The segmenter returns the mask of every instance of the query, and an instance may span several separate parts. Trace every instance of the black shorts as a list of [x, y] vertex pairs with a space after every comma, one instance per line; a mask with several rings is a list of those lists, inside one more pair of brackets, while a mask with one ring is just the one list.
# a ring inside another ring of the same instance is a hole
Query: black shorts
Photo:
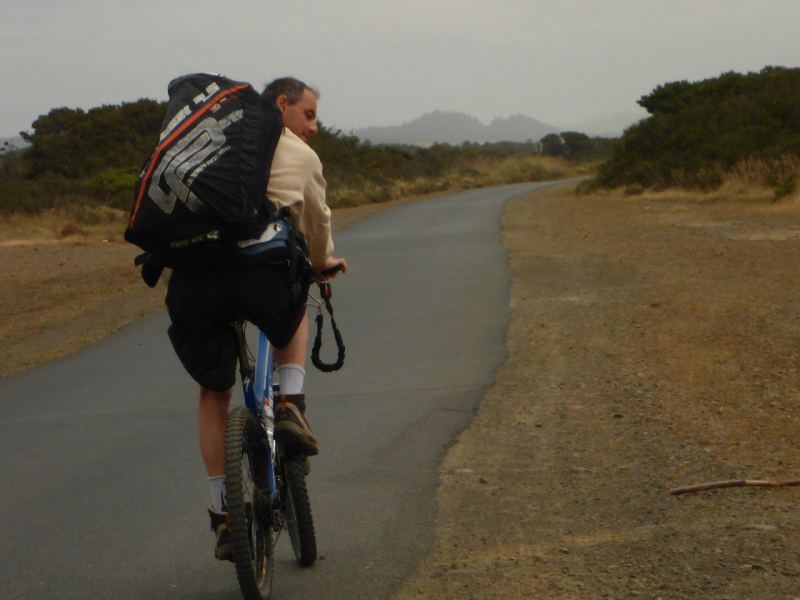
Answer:
[[215, 269], [174, 271], [169, 281], [166, 302], [171, 322], [168, 333], [173, 346], [185, 369], [201, 386], [216, 391], [223, 391], [231, 387], [236, 381], [237, 344], [232, 322], [243, 319], [251, 322], [264, 331], [273, 346], [281, 349], [290, 342], [305, 313], [305, 303], [308, 286], [307, 279], [293, 286], [289, 283], [285, 266], [266, 265], [252, 270], [231, 270]]

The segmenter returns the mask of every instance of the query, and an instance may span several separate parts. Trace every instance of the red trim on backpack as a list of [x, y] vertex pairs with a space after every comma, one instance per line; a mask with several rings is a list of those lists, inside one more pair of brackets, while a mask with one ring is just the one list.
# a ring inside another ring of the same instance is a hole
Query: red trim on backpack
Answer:
[[199, 109], [166, 139], [158, 145], [154, 151], [153, 156], [144, 175], [135, 206], [131, 217], [130, 224], [132, 227], [138, 212], [144, 192], [147, 187], [155, 165], [164, 149], [173, 142], [176, 137], [177, 137], [209, 110], [225, 97], [238, 92], [250, 86], [246, 83], [222, 91], [206, 103], [206, 105]]

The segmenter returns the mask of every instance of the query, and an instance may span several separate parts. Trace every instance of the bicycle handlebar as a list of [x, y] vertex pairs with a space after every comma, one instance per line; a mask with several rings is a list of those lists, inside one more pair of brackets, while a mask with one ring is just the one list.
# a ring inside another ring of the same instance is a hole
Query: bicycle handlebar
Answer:
[[338, 265], [331, 268], [320, 271], [312, 271], [312, 278], [316, 280], [334, 275], [341, 271], [342, 269], [340, 265]]

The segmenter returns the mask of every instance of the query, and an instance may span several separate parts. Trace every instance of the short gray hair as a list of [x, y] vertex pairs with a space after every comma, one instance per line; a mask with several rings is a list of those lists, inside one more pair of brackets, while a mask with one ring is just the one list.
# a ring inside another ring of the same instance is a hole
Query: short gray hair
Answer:
[[318, 90], [310, 86], [304, 82], [294, 77], [283, 77], [274, 80], [265, 86], [262, 96], [274, 105], [279, 96], [286, 95], [290, 104], [293, 104], [300, 100], [305, 90], [311, 91], [317, 99], [321, 98]]

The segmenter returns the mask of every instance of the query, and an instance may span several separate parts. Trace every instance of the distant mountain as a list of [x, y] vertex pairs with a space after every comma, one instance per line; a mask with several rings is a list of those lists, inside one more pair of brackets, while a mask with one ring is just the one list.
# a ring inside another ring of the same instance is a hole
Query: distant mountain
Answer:
[[353, 133], [361, 139], [376, 144], [403, 144], [426, 145], [438, 142], [442, 143], [459, 144], [466, 141], [479, 143], [507, 141], [522, 142], [529, 140], [537, 141], [549, 133], [558, 133], [556, 128], [521, 114], [503, 118], [496, 118], [488, 126], [475, 118], [459, 112], [446, 112], [437, 110], [423, 115], [418, 118], [397, 126], [357, 128]]
[[19, 136], [14, 136], [16, 137], [0, 138], [0, 154], [4, 154], [10, 152], [27, 148], [30, 144], [24, 140]]

